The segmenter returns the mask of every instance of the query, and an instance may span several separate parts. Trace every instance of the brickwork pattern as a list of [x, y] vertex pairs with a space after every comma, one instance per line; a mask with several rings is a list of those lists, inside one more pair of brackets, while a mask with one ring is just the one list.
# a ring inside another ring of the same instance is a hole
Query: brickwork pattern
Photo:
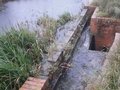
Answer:
[[93, 12], [93, 15], [91, 19], [90, 28], [91, 26], [91, 32], [95, 37], [95, 49], [98, 50], [102, 50], [103, 46], [106, 46], [111, 47], [113, 43], [115, 37], [115, 33], [118, 32], [119, 34], [120, 30], [120, 19], [111, 18], [97, 17], [95, 12], [94, 14]]
[[19, 90], [43, 90], [45, 82], [47, 81], [45, 80], [39, 79], [37, 78], [29, 77], [22, 86]]

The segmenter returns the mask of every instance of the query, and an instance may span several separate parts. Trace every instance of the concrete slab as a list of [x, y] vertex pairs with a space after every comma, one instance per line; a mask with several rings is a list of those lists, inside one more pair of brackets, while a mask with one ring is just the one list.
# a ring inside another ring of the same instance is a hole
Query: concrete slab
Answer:
[[67, 44], [71, 37], [69, 36], [65, 36], [63, 40], [62, 39], [61, 43]]
[[82, 13], [81, 11], [81, 16], [85, 16], [86, 12], [87, 14], [87, 9], [83, 9]]
[[69, 31], [64, 35], [69, 36], [71, 37], [74, 33], [74, 31]]

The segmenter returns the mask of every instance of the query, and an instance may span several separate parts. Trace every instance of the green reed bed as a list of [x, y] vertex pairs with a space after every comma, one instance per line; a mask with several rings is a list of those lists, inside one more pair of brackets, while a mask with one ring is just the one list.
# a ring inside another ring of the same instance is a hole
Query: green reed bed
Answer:
[[12, 27], [10, 31], [6, 32], [4, 35], [0, 35], [0, 90], [18, 90], [26, 79], [27, 77], [31, 76], [35, 76], [37, 72], [38, 69], [36, 68], [39, 66], [43, 56], [44, 51], [41, 47], [43, 43], [41, 41], [41, 45], [36, 43], [36, 40], [35, 33], [29, 31], [24, 28], [20, 27], [19, 26], [19, 30], [16, 30], [16, 29]]
[[[52, 18], [47, 15], [45, 15], [38, 20], [37, 24], [41, 27], [41, 31], [30, 32], [27, 28], [20, 27], [22, 26], [18, 24], [18, 30], [15, 30], [17, 29], [13, 27], [9, 30], [3, 34], [0, 35], [0, 90], [18, 90], [24, 82], [29, 76], [37, 76], [39, 73], [39, 67], [41, 66], [41, 62], [43, 57], [45, 53], [48, 53], [48, 48], [54, 41], [55, 36], [57, 31], [58, 24], [57, 20], [56, 20]], [[70, 14], [68, 13], [66, 13], [61, 16], [61, 21], [65, 19], [64, 24], [68, 22], [70, 19]], [[40, 34], [41, 32], [42, 34], [42, 35]]]

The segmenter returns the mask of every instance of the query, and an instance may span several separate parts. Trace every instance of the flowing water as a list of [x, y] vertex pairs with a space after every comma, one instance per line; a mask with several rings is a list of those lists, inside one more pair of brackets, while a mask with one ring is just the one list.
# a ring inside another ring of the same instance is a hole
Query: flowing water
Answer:
[[85, 28], [84, 32], [83, 32], [81, 37], [76, 48], [75, 53], [74, 53], [70, 63], [72, 66], [72, 68], [70, 68], [67, 70], [66, 71], [56, 87], [55, 90], [85, 90], [85, 88], [87, 85], [91, 80], [94, 81], [94, 78], [100, 73], [100, 69], [104, 62], [106, 54], [105, 52], [102, 52], [89, 50], [90, 42], [90, 34], [89, 30], [90, 28], [89, 26]]
[[80, 12], [84, 5], [89, 3], [89, 0], [6, 0], [9, 2], [3, 3], [0, 2], [1, 3], [0, 6], [0, 32], [2, 27], [6, 28], [5, 27], [9, 28], [12, 24], [14, 26], [18, 23], [24, 23], [28, 22], [31, 27], [36, 28], [37, 26], [36, 22], [39, 17], [43, 16], [43, 14], [47, 14], [51, 17], [55, 18], [56, 20], [59, 16], [59, 15], [63, 14], [65, 12], [70, 12], [71, 15], [77, 15], [79, 11]]

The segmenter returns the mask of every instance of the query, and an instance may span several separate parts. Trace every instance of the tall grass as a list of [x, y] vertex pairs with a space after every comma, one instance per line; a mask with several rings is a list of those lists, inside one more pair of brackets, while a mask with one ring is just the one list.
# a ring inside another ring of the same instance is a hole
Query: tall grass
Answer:
[[53, 42], [54, 39], [57, 31], [57, 22], [54, 18], [50, 17], [49, 16], [45, 14], [44, 16], [39, 19], [37, 23], [41, 28], [42, 35], [47, 42]]
[[106, 82], [102, 85], [103, 90], [120, 90], [120, 47], [119, 45], [118, 50], [115, 54], [114, 53], [113, 60], [110, 61], [109, 66], [107, 69], [107, 74], [106, 72], [104, 79], [105, 77]]
[[42, 50], [41, 46], [39, 42], [39, 46], [36, 42], [35, 32], [31, 32], [25, 29], [26, 28], [19, 27], [19, 30], [17, 30], [13, 27], [11, 27], [11, 30], [7, 32], [3, 35], [0, 35], [0, 90], [18, 90], [26, 79], [27, 77], [31, 76], [35, 76], [36, 74], [35, 70], [37, 70], [37, 67], [40, 63], [43, 56], [43, 48]]
[[[26, 79], [30, 76], [36, 76], [38, 73], [38, 68], [43, 57], [44, 52], [45, 53], [50, 53], [47, 51], [47, 47], [52, 43], [53, 43], [56, 33], [57, 29], [57, 20], [56, 20], [52, 18], [47, 15], [45, 15], [39, 19], [37, 23], [41, 28], [42, 35], [41, 36], [39, 31], [33, 32], [31, 32], [28, 30], [29, 29], [24, 27], [24, 28], [19, 25], [18, 26], [18, 30], [15, 30], [17, 29], [13, 27], [12, 26], [10, 30], [1, 35], [0, 36], [0, 90], [18, 90]], [[61, 19], [65, 19], [65, 21], [66, 21], [70, 20], [70, 14], [66, 13], [65, 15], [61, 16]], [[54, 48], [55, 47], [51, 47], [53, 51]], [[64, 22], [64, 23], [65, 24], [67, 22]]]
[[60, 26], [64, 25], [69, 21], [73, 18], [72, 17], [69, 12], [67, 12], [63, 13], [62, 15], [60, 15], [58, 20], [57, 21], [58, 25]]
[[99, 6], [99, 11], [100, 13], [98, 15], [100, 14], [101, 17], [101, 15], [106, 16], [104, 15], [111, 17], [120, 18], [120, 1], [118, 0], [93, 0], [93, 3], [91, 4]]
[[120, 47], [119, 45], [117, 52], [115, 53], [113, 53], [112, 57], [110, 58], [112, 58], [106, 68], [106, 69], [105, 73], [101, 74], [101, 78], [99, 83], [94, 83], [94, 81], [91, 87], [93, 88], [89, 89], [90, 90], [120, 90]]

